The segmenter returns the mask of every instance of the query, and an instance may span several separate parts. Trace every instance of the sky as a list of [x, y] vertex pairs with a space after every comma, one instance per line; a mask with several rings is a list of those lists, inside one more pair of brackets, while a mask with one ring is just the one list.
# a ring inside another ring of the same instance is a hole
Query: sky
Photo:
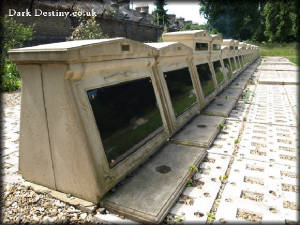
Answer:
[[[188, 20], [192, 20], [194, 24], [195, 23], [202, 24], [206, 23], [206, 19], [201, 15], [199, 13], [200, 6], [198, 1], [190, 1], [185, 3], [181, 2], [173, 2], [169, 1], [165, 7], [165, 10], [166, 8], [168, 14], [175, 14], [177, 18], [181, 17], [185, 18], [186, 22]], [[133, 0], [133, 5], [134, 9], [137, 6], [148, 5], [149, 7], [149, 13], [151, 14], [155, 7], [153, 3], [153, 1], [145, 1]]]

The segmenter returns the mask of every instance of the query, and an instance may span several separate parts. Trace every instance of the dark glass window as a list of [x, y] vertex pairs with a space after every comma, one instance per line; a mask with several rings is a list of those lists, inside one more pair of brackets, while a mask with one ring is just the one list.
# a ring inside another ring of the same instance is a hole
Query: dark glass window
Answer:
[[222, 47], [218, 44], [213, 44], [213, 50], [220, 50], [221, 48]]
[[208, 63], [204, 63], [206, 64], [200, 64], [196, 66], [200, 82], [201, 82], [201, 84], [204, 96], [206, 96], [213, 92], [215, 89], [215, 88], [212, 76]]
[[232, 46], [230, 46], [230, 50], [234, 50], [234, 47]]
[[229, 59], [227, 58], [225, 59], [223, 59], [224, 64], [225, 68], [225, 72], [227, 73], [227, 77], [230, 78], [232, 77], [232, 71], [230, 65]]
[[146, 143], [146, 141], [162, 130], [162, 119], [157, 105], [155, 96], [151, 81], [149, 78], [145, 78], [116, 85], [91, 90], [87, 91], [88, 96], [102, 141], [108, 162], [111, 167], [115, 165], [130, 154]]
[[164, 73], [165, 78], [168, 88], [171, 100], [175, 115], [177, 117], [183, 113], [186, 110], [196, 103], [197, 100], [196, 95], [188, 68], [184, 68], [176, 70], [167, 72]]
[[199, 51], [200, 50], [208, 50], [208, 43], [201, 43], [197, 42], [195, 48], [195, 50]]
[[239, 56], [235, 56], [236, 64], [237, 64], [237, 68], [240, 68], [241, 67], [239, 58], [237, 57]]
[[222, 68], [220, 60], [213, 62], [214, 72], [215, 70], [216, 77], [218, 84], [222, 83], [223, 79], [224, 81], [224, 76], [222, 70]]
[[235, 50], [238, 50], [238, 47], [236, 45]]
[[241, 55], [239, 57], [241, 65], [242, 67], [244, 65], [243, 58]]
[[236, 65], [233, 57], [231, 57], [230, 60], [232, 68], [232, 71], [235, 72], [236, 70]]

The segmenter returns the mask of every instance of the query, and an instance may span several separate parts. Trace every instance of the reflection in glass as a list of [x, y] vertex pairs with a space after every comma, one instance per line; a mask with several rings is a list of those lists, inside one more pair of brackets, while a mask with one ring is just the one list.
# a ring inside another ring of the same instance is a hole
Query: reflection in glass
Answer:
[[225, 59], [223, 59], [224, 64], [225, 68], [225, 73], [226, 73], [228, 78], [231, 78], [232, 76], [232, 71], [230, 65], [229, 59], [227, 58]]
[[110, 166], [112, 167], [128, 155], [136, 150], [162, 129], [162, 122], [159, 110], [158, 109], [154, 92], [150, 78], [146, 78], [107, 87], [99, 88], [87, 91], [88, 96], [102, 141], [105, 153]]
[[200, 51], [203, 50], [208, 50], [208, 43], [203, 43], [197, 42], [195, 46], [195, 50], [199, 51], [200, 49]]
[[218, 84], [222, 83], [223, 79], [224, 81], [224, 76], [222, 70], [222, 68], [220, 60], [213, 62], [213, 65], [216, 76], [217, 82]]
[[235, 61], [233, 57], [231, 57], [230, 60], [232, 68], [232, 71], [235, 72], [236, 70], [236, 66]]
[[239, 58], [241, 66], [245, 65], [244, 64], [244, 62], [242, 56], [240, 54]]
[[174, 111], [176, 117], [180, 116], [183, 112], [192, 106], [197, 100], [196, 95], [188, 68], [187, 67], [182, 69], [174, 70], [175, 71], [164, 72], [165, 79], [167, 84], [172, 104]]
[[235, 56], [235, 58], [237, 69], [239, 69], [241, 67], [240, 62], [238, 56]]
[[220, 50], [221, 49], [221, 45], [217, 44], [213, 44], [213, 50]]
[[201, 84], [204, 96], [206, 96], [213, 92], [215, 89], [214, 83], [212, 77], [212, 76], [208, 63], [204, 63], [206, 64], [200, 64], [196, 66], [198, 74]]

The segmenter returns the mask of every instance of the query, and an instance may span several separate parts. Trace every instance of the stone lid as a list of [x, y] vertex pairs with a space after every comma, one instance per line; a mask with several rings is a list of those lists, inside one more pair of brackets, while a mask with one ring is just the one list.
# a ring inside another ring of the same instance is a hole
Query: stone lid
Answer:
[[222, 37], [220, 35], [216, 34], [212, 34], [211, 36], [212, 38], [212, 42], [215, 43], [222, 43], [223, 41]]
[[234, 45], [237, 46], [239, 45], [239, 41], [238, 40], [234, 40]]
[[164, 33], [162, 36], [163, 40], [165, 41], [169, 41], [186, 40], [195, 40], [208, 42], [212, 40], [212, 38], [210, 34], [207, 31], [203, 30], [192, 30], [188, 31], [184, 31], [174, 32]]
[[144, 43], [147, 45], [156, 49], [159, 56], [175, 56], [182, 55], [186, 56], [188, 54], [192, 54], [192, 49], [189, 47], [178, 42], [159, 42], [157, 43]]
[[120, 37], [120, 38], [85, 40], [68, 41], [64, 42], [47, 44], [30, 47], [15, 49], [13, 49], [8, 52], [11, 60], [15, 63], [50, 62], [65, 62], [88, 61], [88, 62], [109, 60], [130, 58], [151, 57], [155, 54], [156, 50], [149, 46], [139, 42]]
[[222, 45], [229, 46], [234, 46], [234, 40], [232, 39], [223, 39], [223, 41]]

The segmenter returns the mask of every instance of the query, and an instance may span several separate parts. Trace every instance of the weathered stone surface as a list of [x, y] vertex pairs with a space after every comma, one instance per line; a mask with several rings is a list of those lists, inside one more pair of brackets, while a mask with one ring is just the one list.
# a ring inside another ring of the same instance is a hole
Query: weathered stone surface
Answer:
[[235, 105], [237, 100], [232, 99], [216, 98], [204, 109], [203, 114], [217, 116], [228, 117], [228, 116]]
[[186, 145], [191, 145], [201, 147], [209, 147], [212, 143], [217, 135], [220, 129], [219, 125], [223, 125], [225, 120], [223, 117], [209, 116], [203, 115], [199, 115], [194, 118], [184, 127], [173, 136], [171, 137], [171, 141], [175, 143]]
[[185, 186], [190, 174], [189, 167], [193, 165], [198, 166], [206, 154], [206, 152], [198, 148], [172, 144], [168, 144], [163, 148], [141, 167], [139, 169], [134, 176], [128, 179], [124, 184], [117, 187], [116, 191], [107, 195], [100, 203], [111, 211], [116, 211], [121, 214], [125, 215], [130, 218], [144, 222], [153, 223], [157, 223], [161, 222], [168, 212]]

